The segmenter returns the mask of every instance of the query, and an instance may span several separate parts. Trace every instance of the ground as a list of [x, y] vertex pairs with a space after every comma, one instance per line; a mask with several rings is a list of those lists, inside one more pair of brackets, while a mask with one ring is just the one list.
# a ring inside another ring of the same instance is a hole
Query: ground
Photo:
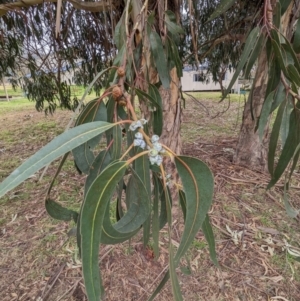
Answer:
[[[188, 301], [288, 300], [293, 301], [300, 300], [300, 266], [292, 252], [299, 256], [300, 249], [299, 218], [292, 219], [287, 216], [282, 198], [282, 188], [279, 184], [268, 192], [265, 188], [269, 180], [269, 175], [232, 164], [232, 157], [235, 149], [242, 111], [243, 98], [233, 97], [229, 108], [226, 112], [228, 101], [219, 104], [219, 94], [193, 94], [197, 99], [186, 99], [182, 129], [184, 154], [195, 156], [205, 161], [213, 171], [215, 179], [215, 191], [213, 207], [209, 213], [215, 234], [217, 254], [220, 266], [216, 268], [210, 260], [207, 245], [200, 231], [177, 271], [184, 298]], [[41, 180], [41, 171], [0, 199], [0, 281], [1, 301], [25, 300], [72, 301], [86, 300], [80, 262], [75, 239], [71, 234], [74, 224], [54, 220], [47, 215], [44, 205], [45, 193], [59, 161], [49, 167]], [[146, 300], [164, 274], [168, 261], [167, 236], [164, 228], [161, 232], [161, 248], [158, 260], [154, 260], [151, 245], [144, 251], [138, 238], [127, 244], [100, 247], [101, 268], [107, 300]], [[0, 101], [0, 181], [10, 174], [18, 165], [62, 131], [69, 122], [72, 112], [58, 110], [52, 117], [36, 112], [32, 103], [14, 100], [9, 103]], [[82, 201], [84, 177], [77, 174], [71, 156], [63, 168], [51, 197], [72, 209], [78, 210]], [[300, 175], [296, 171], [290, 197], [291, 205], [296, 208], [300, 208]], [[174, 234], [173, 240], [175, 247], [179, 242], [178, 233], [182, 232], [183, 222], [178, 210], [174, 210], [173, 230]], [[155, 300], [173, 300], [169, 283]]]

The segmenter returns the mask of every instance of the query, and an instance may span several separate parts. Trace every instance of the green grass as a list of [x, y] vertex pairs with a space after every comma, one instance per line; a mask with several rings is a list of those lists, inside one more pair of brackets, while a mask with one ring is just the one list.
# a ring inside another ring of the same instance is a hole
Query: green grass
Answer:
[[[219, 101], [222, 99], [222, 95], [221, 92], [186, 92], [189, 94], [198, 99], [205, 99]], [[233, 94], [229, 94], [226, 98], [226, 99], [230, 99], [230, 101], [237, 101], [244, 100], [244, 95]], [[188, 99], [188, 95], [187, 94], [183, 92], [184, 97]], [[246, 97], [248, 96], [247, 94]]]

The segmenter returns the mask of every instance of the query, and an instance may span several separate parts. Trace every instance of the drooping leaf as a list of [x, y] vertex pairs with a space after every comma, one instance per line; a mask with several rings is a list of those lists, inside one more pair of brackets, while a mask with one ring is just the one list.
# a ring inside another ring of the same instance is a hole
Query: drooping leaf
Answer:
[[294, 34], [293, 47], [294, 50], [297, 54], [300, 53], [300, 19], [298, 19], [296, 27]]
[[290, 101], [288, 101], [285, 107], [283, 114], [280, 131], [280, 136], [282, 145], [284, 145], [286, 142], [287, 137], [289, 130], [289, 125], [290, 115], [293, 108], [293, 107]]
[[205, 238], [209, 246], [209, 249], [210, 257], [213, 263], [217, 266], [219, 266], [219, 264], [217, 260], [217, 257], [215, 247], [215, 241], [213, 232], [212, 227], [210, 223], [209, 217], [207, 214], [206, 217], [202, 225], [202, 230], [205, 236]]
[[279, 30], [280, 30], [281, 18], [281, 6], [280, 2], [277, 1], [274, 9], [273, 16], [273, 21], [274, 27], [278, 29]]
[[113, 140], [111, 156], [112, 156], [112, 160], [116, 160], [120, 158], [122, 149], [122, 134], [121, 127], [118, 125], [113, 128]]
[[291, 113], [290, 117], [289, 132], [284, 146], [280, 156], [278, 162], [271, 180], [269, 184], [268, 185], [268, 189], [275, 185], [285, 170], [293, 156], [295, 151], [297, 147], [300, 142], [300, 117], [298, 111], [294, 110]]
[[93, 162], [89, 173], [86, 179], [85, 183], [84, 192], [84, 197], [90, 187], [90, 186], [100, 173], [109, 165], [112, 160], [110, 154], [108, 150], [102, 150], [97, 156]]
[[268, 160], [268, 168], [269, 172], [273, 177], [274, 169], [274, 165], [276, 149], [279, 136], [282, 119], [284, 110], [285, 110], [285, 105], [286, 105], [285, 101], [282, 101], [277, 113], [273, 127], [270, 137], [269, 145]]
[[169, 71], [167, 67], [167, 61], [165, 55], [164, 49], [162, 43], [162, 41], [160, 37], [156, 32], [152, 31], [151, 30], [150, 37], [150, 47], [153, 58], [161, 81], [164, 88], [168, 89], [170, 85], [170, 78]]
[[241, 56], [240, 61], [233, 76], [231, 81], [228, 86], [225, 93], [225, 96], [230, 92], [237, 79], [249, 58], [249, 56], [253, 49], [253, 46], [256, 45], [257, 40], [260, 38], [261, 33], [259, 27], [255, 27], [250, 33], [246, 41], [245, 45], [244, 50]]
[[46, 199], [45, 204], [46, 210], [49, 215], [53, 218], [64, 221], [69, 221], [73, 219], [76, 223], [77, 222], [78, 214], [76, 211], [71, 210], [64, 207], [58, 203], [50, 199]]
[[153, 98], [150, 94], [143, 91], [137, 88], [135, 88], [136, 93], [138, 96], [140, 98], [144, 100], [148, 99], [150, 102], [152, 106], [157, 107], [159, 106], [156, 99]]
[[98, 258], [99, 248], [103, 223], [108, 204], [115, 190], [117, 184], [124, 175], [127, 168], [127, 162], [120, 161], [110, 165], [105, 169], [103, 171], [91, 185], [87, 193], [82, 207], [80, 223], [81, 243], [82, 266], [85, 285], [88, 298], [89, 301], [99, 301], [104, 292], [100, 275], [99, 270]]
[[169, 243], [169, 270], [170, 274], [171, 284], [173, 295], [173, 299], [176, 301], [183, 301], [183, 297], [182, 296], [178, 279], [176, 272], [176, 267], [173, 252], [173, 248], [172, 243]]
[[[212, 203], [214, 181], [210, 169], [201, 161], [195, 158], [183, 156], [177, 156], [175, 159], [176, 166], [183, 185], [186, 196], [187, 206], [185, 226], [181, 241], [174, 260], [175, 268], [178, 264], [180, 259], [184, 254], [193, 240], [197, 232], [205, 221], [206, 215]], [[159, 293], [170, 277], [170, 272], [168, 271], [163, 278], [158, 286], [149, 298], [148, 301], [152, 301], [157, 295]]]
[[289, 74], [291, 81], [293, 81], [299, 88], [300, 86], [300, 77], [299, 73], [295, 67], [294, 65], [290, 64], [287, 67], [287, 71]]
[[271, 108], [275, 92], [276, 91], [272, 91], [267, 97], [265, 101], [264, 102], [261, 112], [259, 120], [258, 131], [260, 141], [262, 141], [262, 137], [263, 137], [266, 125], [269, 119], [270, 113]]
[[115, 125], [106, 122], [98, 121], [78, 126], [67, 131], [63, 133], [54, 139], [44, 147], [32, 156], [19, 167], [8, 176], [0, 185], [0, 197], [21, 183], [33, 174], [46, 165], [50, 163], [67, 152], [84, 143], [94, 137], [100, 134], [113, 127]]
[[149, 95], [154, 99], [157, 104], [158, 105], [154, 108], [155, 110], [153, 113], [153, 131], [155, 135], [161, 136], [163, 125], [163, 114], [162, 101], [161, 96], [156, 86], [150, 84], [149, 87]]
[[286, 96], [286, 90], [282, 82], [280, 82], [277, 89], [271, 109], [270, 113], [271, 113], [275, 110], [276, 110], [279, 105], [285, 100]]
[[247, 63], [244, 74], [244, 78], [249, 78], [249, 75], [253, 66], [257, 59], [260, 53], [266, 42], [266, 37], [262, 34], [261, 34], [258, 39], [257, 39]]
[[279, 0], [279, 2], [281, 6], [281, 15], [283, 15], [286, 11], [290, 4], [292, 0]]
[[[209, 216], [207, 214], [206, 217], [202, 225], [202, 230], [204, 234], [206, 240], [209, 246], [209, 250], [211, 259], [216, 266], [219, 266], [217, 259], [217, 257], [215, 247], [215, 241], [213, 231], [209, 220]], [[186, 220], [186, 200], [185, 193], [181, 190], [179, 190], [179, 196], [180, 204], [182, 208], [184, 217], [184, 220]]]
[[175, 158], [176, 166], [180, 177], [182, 181], [186, 197], [187, 206], [186, 217], [186, 221], [180, 244], [175, 257], [177, 262], [184, 254], [193, 240], [197, 232], [200, 228], [206, 217], [206, 215], [212, 203], [214, 182], [212, 174], [206, 164], [199, 160], [191, 157], [179, 156]]
[[158, 181], [159, 181], [158, 177], [153, 173], [154, 194], [153, 205], [152, 227], [153, 249], [156, 258], [158, 257], [159, 253], [159, 208], [160, 192], [159, 185]]
[[[148, 155], [144, 155], [139, 157], [135, 160], [134, 165], [134, 169], [137, 174], [146, 188], [148, 195], [151, 195], [151, 190], [150, 173], [149, 160]], [[149, 214], [149, 216], [143, 225], [143, 241], [145, 247], [148, 244], [150, 237], [151, 220]], [[140, 148], [139, 153], [141, 150]]]
[[[100, 134], [74, 149], [72, 152], [77, 166], [81, 172], [88, 174], [91, 166], [95, 158], [94, 154], [93, 154], [92, 150], [99, 142], [101, 138], [102, 134]], [[107, 112], [105, 104], [102, 101], [100, 102], [96, 99], [89, 102], [79, 116], [74, 126], [78, 126], [78, 125], [96, 121], [107, 121]]]
[[210, 17], [207, 22], [208, 22], [216, 18], [225, 12], [230, 8], [233, 6], [236, 1], [234, 0], [221, 0], [219, 4]]
[[165, 13], [165, 20], [167, 27], [168, 31], [169, 31], [175, 36], [182, 34], [184, 34], [184, 31], [182, 27], [176, 23], [176, 17], [174, 13], [172, 11], [168, 10]]

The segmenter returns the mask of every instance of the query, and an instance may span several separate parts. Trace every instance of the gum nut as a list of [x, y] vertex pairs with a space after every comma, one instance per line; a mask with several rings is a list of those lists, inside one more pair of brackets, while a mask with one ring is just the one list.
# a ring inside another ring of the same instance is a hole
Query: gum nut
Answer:
[[135, 138], [139, 139], [143, 139], [143, 135], [139, 132], [136, 132], [138, 133], [135, 133]]
[[116, 86], [115, 86], [112, 91], [112, 95], [114, 100], [116, 100], [122, 95], [122, 91], [120, 87]]
[[119, 67], [117, 71], [117, 73], [119, 77], [123, 77], [125, 75], [125, 71], [123, 67]]
[[159, 136], [157, 135], [153, 135], [151, 138], [151, 142], [154, 143], [159, 141]]
[[156, 157], [158, 155], [158, 151], [154, 149], [150, 149], [149, 154], [150, 157]]
[[160, 143], [156, 142], [154, 143], [153, 144], [153, 148], [159, 152], [162, 150], [162, 145]]

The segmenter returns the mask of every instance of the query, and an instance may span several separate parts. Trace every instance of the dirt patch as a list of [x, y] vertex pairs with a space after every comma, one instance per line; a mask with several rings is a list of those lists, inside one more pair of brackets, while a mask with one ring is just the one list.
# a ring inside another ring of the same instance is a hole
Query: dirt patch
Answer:
[[[210, 214], [216, 238], [216, 246], [220, 268], [215, 267], [210, 260], [207, 245], [200, 231], [178, 269], [179, 280], [185, 300], [231, 301], [246, 300], [299, 300], [300, 292], [300, 265], [287, 250], [300, 251], [299, 238], [299, 220], [288, 218], [281, 200], [282, 190], [280, 184], [268, 192], [264, 191], [270, 177], [265, 174], [231, 164], [239, 128], [241, 103], [235, 101], [228, 112], [213, 119], [223, 109], [217, 101], [201, 100], [207, 109], [188, 99], [182, 127], [185, 154], [199, 157], [209, 165], [215, 175], [215, 189], [214, 204]], [[58, 163], [50, 166], [42, 181], [38, 182], [41, 171], [0, 200], [0, 269], [2, 276], [0, 280], [1, 301], [22, 300], [77, 301], [86, 299], [79, 257], [74, 236], [69, 238], [67, 234], [75, 224], [55, 221], [46, 214], [43, 201], [46, 189]], [[154, 259], [151, 246], [144, 251], [139, 236], [131, 242], [112, 246], [101, 246], [99, 256], [106, 296], [106, 300], [146, 300], [165, 273], [168, 262], [167, 232], [162, 230], [160, 234], [161, 240], [161, 251], [158, 260]], [[21, 111], [0, 116], [6, 119], [1, 123], [0, 146], [0, 181], [23, 161], [62, 131], [69, 120], [72, 113], [60, 110], [53, 116], [45, 117], [44, 113], [38, 113], [32, 108], [27, 108]], [[78, 209], [82, 201], [84, 177], [76, 173], [70, 157], [60, 175], [52, 197], [74, 209]], [[175, 216], [173, 227], [175, 247], [180, 241], [180, 236], [183, 226], [181, 216]], [[172, 301], [171, 285], [168, 284], [155, 300]], [[294, 188], [290, 196], [292, 204], [295, 208], [300, 208], [300, 188]], [[296, 172], [293, 185], [299, 187], [299, 176]]]

